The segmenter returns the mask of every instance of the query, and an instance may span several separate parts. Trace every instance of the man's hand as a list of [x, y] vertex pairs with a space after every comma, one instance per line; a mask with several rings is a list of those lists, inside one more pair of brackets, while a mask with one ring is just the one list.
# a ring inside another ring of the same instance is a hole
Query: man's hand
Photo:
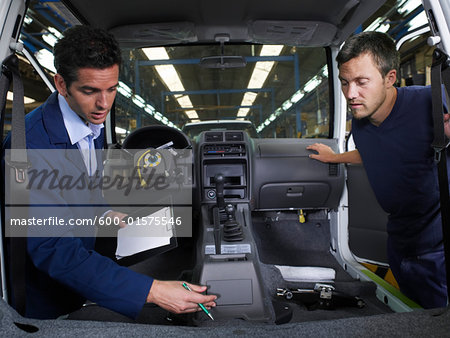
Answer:
[[336, 153], [328, 146], [324, 144], [320, 143], [316, 143], [305, 147], [309, 150], [313, 150], [317, 152], [317, 154], [310, 154], [309, 157], [326, 163], [346, 163], [361, 164], [362, 160], [358, 150], [354, 150], [342, 153]]
[[310, 154], [309, 157], [326, 163], [335, 163], [336, 161], [336, 153], [328, 146], [324, 144], [320, 143], [316, 143], [306, 147], [306, 149], [315, 151], [319, 154]]
[[[122, 228], [126, 227], [127, 224], [125, 223], [123, 219], [128, 215], [126, 214], [121, 212], [115, 211], [111, 211], [107, 213], [106, 212], [105, 218], [111, 218], [112, 220], [113, 221], [109, 224], [113, 224], [117, 225], [117, 224]], [[118, 217], [119, 221], [114, 220]]]
[[450, 115], [449, 113], [445, 113], [447, 114], [444, 114], [444, 130], [445, 134], [449, 140], [450, 138]]
[[186, 283], [192, 291], [186, 290], [182, 285], [183, 281], [166, 281], [154, 280], [147, 298], [147, 302], [156, 304], [161, 307], [175, 314], [196, 312], [201, 310], [197, 303], [203, 304], [206, 308], [210, 309], [212, 307], [216, 306], [215, 301], [218, 296], [212, 295], [204, 295], [200, 293], [207, 291], [207, 286], [199, 286], [194, 284]]

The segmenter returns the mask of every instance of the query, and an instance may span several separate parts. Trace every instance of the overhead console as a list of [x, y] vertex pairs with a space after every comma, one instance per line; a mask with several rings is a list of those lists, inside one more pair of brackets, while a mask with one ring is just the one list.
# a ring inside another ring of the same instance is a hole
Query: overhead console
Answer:
[[253, 209], [260, 210], [304, 209], [309, 208], [317, 209], [321, 208], [332, 209], [337, 207], [344, 187], [344, 171], [343, 164], [327, 164], [308, 158], [312, 151], [305, 149], [308, 145], [318, 142], [326, 144], [337, 152], [337, 144], [336, 140], [326, 139], [315, 140], [309, 139], [254, 139], [254, 153], [252, 159], [252, 163]]

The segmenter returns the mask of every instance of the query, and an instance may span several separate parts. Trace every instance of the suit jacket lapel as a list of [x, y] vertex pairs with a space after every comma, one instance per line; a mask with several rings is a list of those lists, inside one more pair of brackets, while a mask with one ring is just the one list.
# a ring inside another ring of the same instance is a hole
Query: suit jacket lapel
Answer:
[[58, 92], [55, 91], [47, 100], [43, 108], [43, 115], [42, 113], [43, 122], [48, 134], [51, 148], [58, 149], [65, 149], [65, 158], [69, 161], [81, 171], [87, 173], [87, 170], [82, 157], [80, 151], [73, 151], [78, 148], [76, 144], [72, 145], [66, 129], [58, 101]]

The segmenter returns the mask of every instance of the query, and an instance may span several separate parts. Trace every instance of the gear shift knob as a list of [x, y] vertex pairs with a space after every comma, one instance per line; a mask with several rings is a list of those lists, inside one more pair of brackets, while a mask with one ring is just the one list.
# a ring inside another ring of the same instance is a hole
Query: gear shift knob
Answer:
[[217, 205], [220, 210], [223, 210], [225, 206], [224, 193], [224, 183], [225, 179], [223, 175], [220, 173], [219, 173], [214, 176], [216, 188]]

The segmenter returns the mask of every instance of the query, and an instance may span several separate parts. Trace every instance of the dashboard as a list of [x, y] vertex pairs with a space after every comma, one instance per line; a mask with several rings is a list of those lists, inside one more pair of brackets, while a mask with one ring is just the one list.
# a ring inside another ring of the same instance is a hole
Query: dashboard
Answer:
[[[316, 209], [332, 209], [337, 207], [341, 196], [344, 184], [344, 172], [342, 164], [325, 164], [309, 158], [310, 151], [305, 148], [309, 145], [318, 141], [313, 139], [257, 139], [249, 138], [245, 132], [239, 131], [205, 132], [201, 134], [196, 145], [197, 155], [195, 172], [199, 175], [201, 198], [202, 203], [215, 203], [216, 199], [215, 182], [215, 175], [221, 173], [224, 177], [224, 198], [232, 202], [249, 202], [252, 210], [276, 210], [309, 208]], [[321, 139], [320, 142], [325, 143], [337, 152], [337, 141], [329, 139]]]
[[[136, 167], [138, 174], [144, 172], [151, 173], [153, 181], [159, 175], [158, 180], [164, 183], [164, 193], [168, 194], [177, 203], [196, 206], [217, 204], [217, 175], [223, 176], [221, 198], [230, 203], [247, 203], [251, 211], [269, 210], [334, 209], [338, 206], [345, 182], [343, 164], [327, 164], [308, 158], [312, 151], [306, 150], [307, 146], [318, 141], [329, 146], [337, 152], [337, 141], [333, 139], [251, 139], [245, 131], [205, 131], [192, 141], [181, 131], [165, 126], [148, 126], [136, 130], [125, 139], [121, 149], [110, 149], [105, 164], [105, 172], [107, 176], [121, 175], [145, 184], [144, 175], [136, 175]], [[122, 204], [130, 203], [144, 204], [161, 195], [162, 191], [157, 194], [150, 194], [137, 186], [134, 192], [137, 197], [130, 201], [130, 194], [123, 197]], [[117, 196], [117, 191], [109, 194], [114, 201]]]

